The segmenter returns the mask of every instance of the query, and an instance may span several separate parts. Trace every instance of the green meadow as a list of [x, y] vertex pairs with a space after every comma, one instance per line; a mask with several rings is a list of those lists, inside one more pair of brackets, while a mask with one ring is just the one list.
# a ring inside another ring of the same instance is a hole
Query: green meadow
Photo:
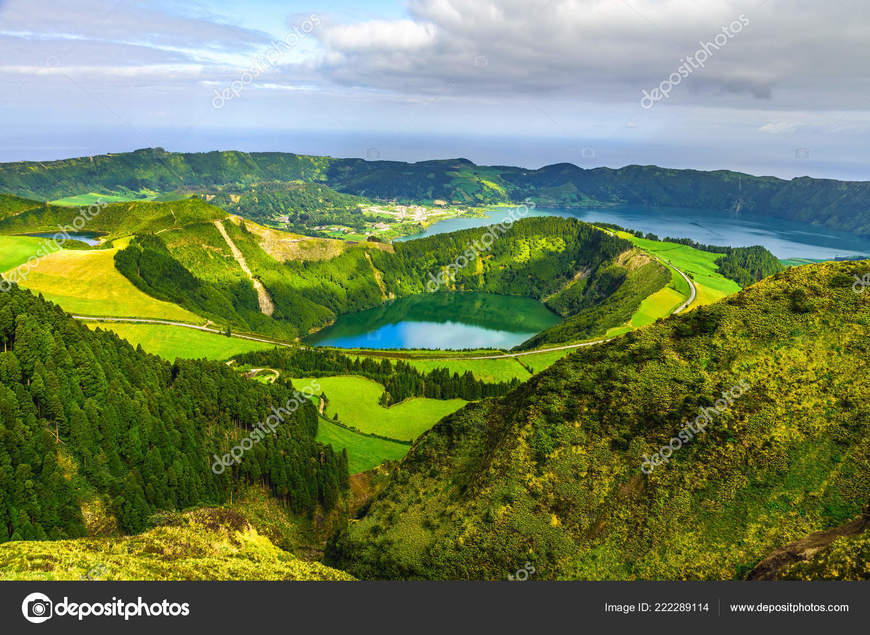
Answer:
[[[618, 232], [619, 237], [628, 239], [634, 244], [648, 252], [653, 254], [682, 271], [694, 281], [697, 287], [698, 297], [692, 306], [708, 304], [739, 291], [740, 287], [736, 282], [725, 277], [718, 273], [718, 266], [714, 261], [724, 254], [703, 251], [684, 245], [668, 242], [657, 241], [640, 238], [624, 232]], [[681, 283], [685, 288], [685, 280]], [[683, 291], [678, 285], [677, 290]]]
[[456, 359], [447, 360], [427, 359], [407, 359], [403, 360], [422, 372], [427, 373], [439, 368], [447, 368], [450, 372], [462, 375], [470, 370], [476, 379], [489, 383], [508, 382], [515, 378], [522, 380], [528, 379], [530, 373], [514, 358], [504, 358], [502, 359], [472, 360]]
[[[375, 381], [355, 376], [337, 376], [316, 378], [327, 398], [325, 414], [331, 421], [337, 414], [339, 422], [365, 433], [378, 435], [402, 441], [412, 441], [429, 429], [442, 418], [456, 411], [468, 402], [460, 399], [442, 400], [426, 398], [410, 398], [387, 409], [378, 404], [385, 387]], [[306, 385], [311, 378], [293, 379], [295, 386]]]
[[183, 327], [166, 325], [115, 323], [89, 323], [89, 327], [111, 330], [134, 346], [141, 345], [146, 352], [159, 356], [169, 361], [173, 361], [178, 358], [220, 360], [224, 360], [242, 353], [273, 348], [269, 344], [220, 335]]
[[[90, 193], [66, 197], [50, 202], [55, 205], [76, 207], [81, 206], [88, 206], [101, 201], [107, 203], [125, 202], [132, 201], [143, 200], [143, 197], [136, 197], [112, 194], [90, 192]], [[146, 199], [151, 198], [149, 195]]]
[[28, 258], [36, 254], [39, 248], [46, 240], [42, 238], [21, 236], [0, 236], [0, 272], [6, 272], [26, 262]]
[[410, 445], [364, 435], [350, 430], [321, 417], [318, 422], [318, 429], [316, 440], [321, 443], [330, 445], [337, 451], [346, 448], [348, 456], [348, 470], [351, 475], [369, 470], [388, 461], [398, 460], [404, 456], [410, 448]]
[[96, 316], [154, 318], [203, 324], [204, 319], [174, 304], [155, 299], [139, 290], [115, 268], [114, 257], [115, 249], [96, 250], [61, 250], [42, 258], [20, 285], [37, 293], [42, 293], [46, 300], [53, 301], [69, 313]]
[[578, 349], [562, 349], [564, 350], [547, 351], [531, 355], [526, 355], [516, 358], [519, 362], [529, 368], [530, 372], [535, 374], [548, 368], [561, 359]]

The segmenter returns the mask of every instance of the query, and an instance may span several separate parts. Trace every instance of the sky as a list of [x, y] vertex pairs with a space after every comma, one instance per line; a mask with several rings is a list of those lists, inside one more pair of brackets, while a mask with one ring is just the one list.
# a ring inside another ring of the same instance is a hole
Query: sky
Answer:
[[654, 164], [675, 168], [726, 169], [790, 178], [804, 175], [870, 181], [870, 66], [867, 62], [870, 22], [865, 0], [381, 0], [363, 2], [347, 0], [0, 0], [0, 161], [45, 160], [160, 146], [172, 151], [265, 150], [410, 161], [462, 157], [481, 163], [531, 167], [567, 161], [585, 167]]

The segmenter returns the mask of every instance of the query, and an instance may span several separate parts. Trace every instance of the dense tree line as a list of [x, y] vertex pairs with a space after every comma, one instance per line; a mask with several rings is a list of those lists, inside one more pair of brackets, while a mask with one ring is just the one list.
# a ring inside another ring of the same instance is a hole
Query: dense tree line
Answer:
[[[595, 270], [632, 246], [628, 241], [612, 237], [574, 219], [536, 217], [519, 220], [502, 232], [486, 227], [471, 229], [393, 244], [393, 250], [355, 248], [329, 260], [286, 262], [282, 271], [275, 270], [264, 275], [263, 282], [276, 299], [276, 305], [281, 304], [282, 296], [292, 300], [293, 289], [304, 289], [305, 299], [327, 309], [332, 316], [367, 309], [381, 304], [389, 297], [401, 297], [433, 291], [434, 283], [443, 273], [445, 282], [436, 286], [438, 292], [473, 291], [530, 297], [539, 300], [558, 293], [580, 272]], [[298, 310], [291, 306], [285, 313], [289, 315], [304, 315], [307, 307], [303, 306]]]
[[277, 216], [287, 216], [290, 229], [304, 233], [311, 233], [311, 227], [338, 224], [350, 226], [358, 231], [365, 230], [365, 220], [359, 206], [369, 201], [361, 197], [340, 193], [325, 185], [298, 181], [270, 181], [248, 185], [230, 185], [207, 189], [198, 195], [212, 204], [230, 212], [235, 213], [263, 224], [275, 224]]
[[179, 361], [173, 365], [135, 349], [110, 332], [92, 331], [47, 302], [15, 287], [0, 298], [0, 541], [81, 536], [85, 530], [80, 504], [93, 496], [105, 497], [124, 531], [141, 531], [152, 512], [224, 502], [245, 483], [263, 484], [297, 513], [311, 513], [318, 505], [331, 508], [348, 484], [346, 455], [314, 442], [318, 419], [314, 407], [303, 399], [302, 407], [284, 416], [284, 421], [246, 452], [241, 460], [217, 476], [212, 470], [213, 459], [230, 451], [276, 408], [285, 407], [294, 394], [290, 383], [265, 385], [245, 380], [223, 364], [203, 361]]
[[459, 398], [472, 401], [488, 397], [505, 395], [520, 384], [516, 378], [510, 382], [487, 383], [477, 379], [469, 370], [461, 375], [446, 368], [439, 368], [424, 374], [406, 361], [383, 359], [379, 361], [368, 357], [351, 357], [335, 351], [314, 348], [289, 350], [276, 348], [268, 351], [257, 351], [241, 354], [235, 358], [238, 364], [279, 369], [297, 376], [359, 375], [384, 384], [385, 390], [381, 398], [381, 405], [388, 406], [411, 397], [427, 397], [437, 399], [452, 399]]
[[114, 257], [116, 269], [142, 291], [155, 298], [176, 304], [192, 312], [233, 328], [238, 331], [250, 332], [256, 330], [269, 335], [291, 337], [295, 336], [295, 331], [282, 326], [279, 322], [269, 319], [261, 314], [256, 292], [250, 281], [241, 279], [230, 282], [207, 282], [196, 276], [175, 259], [160, 238], [152, 234], [136, 235], [127, 247], [117, 252]]

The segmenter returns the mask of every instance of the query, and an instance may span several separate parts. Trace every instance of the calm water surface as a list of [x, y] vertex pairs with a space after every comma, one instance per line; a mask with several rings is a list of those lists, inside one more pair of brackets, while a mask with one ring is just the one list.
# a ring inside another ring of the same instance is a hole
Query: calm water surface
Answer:
[[[864, 238], [810, 224], [741, 213], [735, 216], [709, 210], [695, 210], [633, 206], [590, 209], [538, 208], [529, 212], [528, 216], [557, 216], [577, 218], [586, 222], [609, 222], [625, 227], [653, 233], [660, 237], [688, 238], [704, 244], [740, 247], [744, 246], [762, 245], [779, 258], [829, 259], [864, 255], [870, 257], [870, 239]], [[511, 208], [498, 208], [488, 212], [488, 218], [467, 217], [446, 220], [431, 225], [422, 233], [402, 239], [407, 240], [474, 227], [490, 225], [506, 219]]]
[[368, 348], [381, 349], [394, 348], [415, 349], [510, 348], [519, 344], [541, 331], [558, 323], [560, 318], [539, 302], [527, 298], [480, 293], [433, 293], [403, 298], [370, 310], [340, 316], [334, 325], [308, 338], [310, 344], [343, 348]]

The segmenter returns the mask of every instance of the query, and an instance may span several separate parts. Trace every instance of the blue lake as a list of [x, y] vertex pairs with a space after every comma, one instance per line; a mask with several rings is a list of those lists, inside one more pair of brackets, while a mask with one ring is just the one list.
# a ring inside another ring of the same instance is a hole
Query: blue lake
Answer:
[[369, 310], [339, 316], [335, 324], [306, 339], [309, 344], [342, 348], [405, 349], [447, 349], [482, 348], [509, 349], [559, 322], [560, 318], [541, 303], [527, 298], [474, 292], [470, 293], [434, 293], [403, 298]]
[[[647, 233], [651, 232], [660, 237], [688, 238], [704, 244], [738, 247], [742, 246], [763, 245], [780, 259], [801, 258], [826, 260], [838, 257], [870, 256], [870, 239], [810, 224], [748, 214], [731, 215], [709, 210], [692, 210], [681, 208], [658, 208], [638, 206], [589, 209], [539, 208], [529, 211], [528, 216], [553, 216], [572, 217], [587, 222], [608, 222]], [[402, 239], [407, 240], [469, 228], [489, 225], [500, 222], [508, 217], [511, 208], [497, 208], [488, 212], [488, 217], [461, 217], [438, 222], [428, 227], [422, 233]]]

